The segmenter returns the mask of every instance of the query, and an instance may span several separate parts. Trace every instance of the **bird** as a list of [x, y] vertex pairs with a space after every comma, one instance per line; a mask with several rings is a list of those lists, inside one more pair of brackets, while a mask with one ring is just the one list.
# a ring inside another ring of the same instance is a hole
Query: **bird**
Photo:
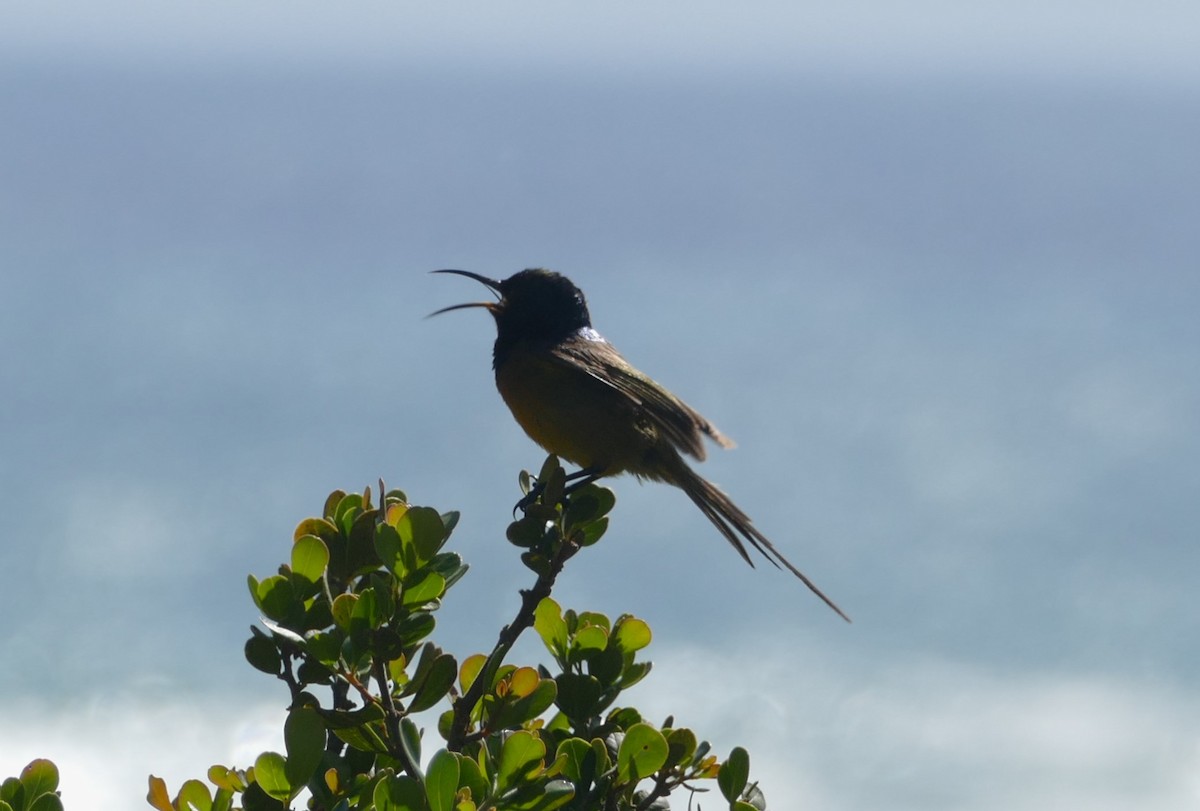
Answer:
[[567, 276], [542, 268], [529, 268], [500, 281], [461, 269], [440, 269], [432, 272], [463, 276], [480, 282], [495, 294], [498, 300], [454, 305], [437, 310], [428, 317], [466, 308], [484, 308], [493, 316], [498, 333], [493, 348], [493, 370], [500, 395], [525, 433], [544, 449], [580, 467], [570, 478], [578, 485], [626, 472], [637, 478], [671, 484], [684, 492], [748, 564], [755, 566], [746, 548], [747, 543], [778, 568], [786, 568], [846, 622], [851, 619], [756, 528], [750, 519], [725, 493], [695, 472], [684, 459], [685, 454], [701, 462], [706, 458], [705, 437], [724, 449], [735, 445], [701, 414], [631, 364], [593, 326], [584, 294]]

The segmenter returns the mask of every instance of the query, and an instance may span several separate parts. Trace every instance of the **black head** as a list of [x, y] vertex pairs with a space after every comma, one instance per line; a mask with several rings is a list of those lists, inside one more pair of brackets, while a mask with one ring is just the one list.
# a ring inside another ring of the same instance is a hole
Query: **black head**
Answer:
[[497, 362], [515, 344], [522, 341], [538, 344], [553, 344], [592, 324], [584, 295], [566, 276], [544, 269], [526, 269], [502, 281], [496, 281], [468, 271], [454, 270], [433, 271], [440, 273], [451, 273], [475, 279], [493, 290], [499, 297], [498, 301], [456, 305], [439, 310], [433, 314], [470, 307], [482, 307], [491, 312], [496, 321], [498, 334], [495, 349]]
[[502, 297], [499, 310], [495, 312], [499, 331], [511, 330], [521, 336], [533, 340], [557, 340], [592, 324], [583, 292], [566, 277], [558, 273], [543, 269], [526, 269], [499, 283], [499, 291]]

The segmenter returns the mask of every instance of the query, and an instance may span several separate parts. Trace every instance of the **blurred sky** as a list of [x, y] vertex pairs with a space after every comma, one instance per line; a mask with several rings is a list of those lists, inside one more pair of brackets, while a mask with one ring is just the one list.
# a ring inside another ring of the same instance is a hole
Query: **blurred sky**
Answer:
[[595, 325], [634, 362], [677, 392], [740, 443], [703, 467], [856, 621], [847, 627], [786, 574], [745, 567], [684, 496], [665, 487], [615, 479], [618, 507], [606, 541], [573, 560], [555, 595], [566, 606], [640, 615], [653, 626], [655, 671], [630, 701], [690, 725], [722, 752], [744, 744], [772, 809], [1184, 809], [1200, 802], [1200, 603], [1196, 602], [1200, 377], [1200, 7], [1187, 3], [863, 3], [830, 7], [785, 3], [437, 4], [31, 3], [0, 10], [0, 503], [8, 527], [0, 547], [0, 774], [42, 755], [60, 763], [67, 807], [126, 808], [141, 804], [149, 771], [178, 782], [275, 746], [284, 692], [241, 660], [246, 628], [257, 621], [244, 576], [269, 574], [287, 554], [292, 528], [335, 488], [358, 489], [382, 477], [420, 503], [464, 512], [452, 543], [473, 566], [441, 613], [438, 642], [460, 656], [488, 648], [529, 580], [504, 536], [520, 468], [538, 468], [543, 454], [518, 431], [490, 382], [491, 320], [475, 311], [422, 320], [430, 310], [483, 296], [478, 284], [425, 271], [457, 266], [500, 278], [530, 265], [567, 272], [588, 294]]

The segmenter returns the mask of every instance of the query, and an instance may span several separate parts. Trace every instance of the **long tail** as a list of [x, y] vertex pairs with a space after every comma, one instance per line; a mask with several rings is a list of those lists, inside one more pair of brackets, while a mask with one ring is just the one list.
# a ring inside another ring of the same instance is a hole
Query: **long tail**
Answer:
[[668, 480], [683, 490], [732, 545], [748, 564], [754, 565], [743, 543], [743, 538], [777, 568], [786, 568], [800, 580], [818, 597], [844, 620], [851, 622], [849, 617], [804, 574], [782, 555], [764, 535], [754, 527], [749, 517], [744, 513], [718, 488], [694, 472], [686, 463], [679, 459]]

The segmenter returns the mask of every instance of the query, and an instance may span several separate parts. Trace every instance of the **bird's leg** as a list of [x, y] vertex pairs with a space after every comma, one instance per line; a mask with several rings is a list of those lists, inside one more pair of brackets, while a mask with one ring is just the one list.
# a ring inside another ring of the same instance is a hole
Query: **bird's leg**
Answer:
[[[568, 485], [564, 489], [564, 496], [568, 496], [579, 488], [591, 483], [601, 477], [603, 470], [597, 467], [588, 467], [579, 470], [565, 476], [564, 483]], [[514, 517], [517, 511], [524, 511], [540, 497], [545, 487], [544, 482], [537, 481], [530, 490], [514, 507]]]
[[594, 467], [584, 468], [566, 476], [564, 481], [569, 484], [564, 488], [564, 495], [569, 496], [577, 490], [587, 485], [592, 483], [602, 477], [604, 472], [602, 468]]

